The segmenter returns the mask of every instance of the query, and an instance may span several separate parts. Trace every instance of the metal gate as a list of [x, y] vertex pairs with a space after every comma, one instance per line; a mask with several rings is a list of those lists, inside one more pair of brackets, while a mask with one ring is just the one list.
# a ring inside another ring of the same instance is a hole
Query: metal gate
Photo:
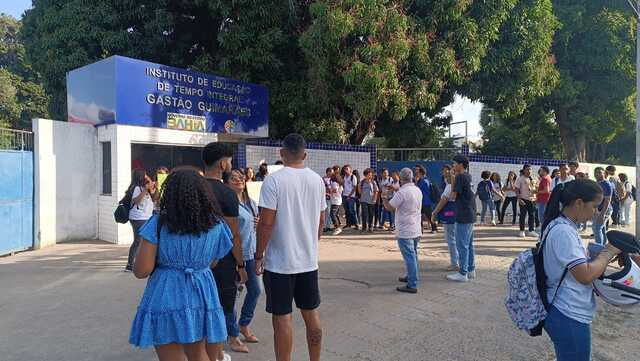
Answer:
[[34, 190], [33, 181], [33, 136], [31, 132], [4, 129], [0, 129], [0, 255], [7, 254], [28, 249], [33, 247], [33, 194]]

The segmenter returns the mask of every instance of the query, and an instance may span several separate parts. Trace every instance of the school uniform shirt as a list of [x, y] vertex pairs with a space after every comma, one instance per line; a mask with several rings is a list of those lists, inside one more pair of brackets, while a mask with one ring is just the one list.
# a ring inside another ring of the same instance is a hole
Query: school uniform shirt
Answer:
[[280, 170], [267, 176], [262, 186], [260, 196], [260, 207], [277, 211], [271, 239], [267, 247], [264, 259], [264, 269], [274, 273], [287, 274], [296, 274], [314, 271], [318, 269], [318, 233], [320, 216], [326, 208], [325, 189], [324, 183], [320, 176], [309, 168], [300, 169], [285, 167]]
[[360, 187], [361, 191], [360, 198], [360, 202], [368, 204], [375, 204], [376, 202], [375, 197], [375, 193], [379, 191], [378, 186], [374, 181], [370, 182], [366, 181], [361, 182]]
[[333, 206], [338, 206], [342, 205], [342, 187], [339, 183], [335, 181], [331, 181], [329, 187], [331, 191], [330, 196], [330, 204]]
[[343, 189], [343, 195], [346, 196], [355, 197], [355, 190], [354, 190], [357, 184], [357, 178], [352, 174], [351, 176], [347, 177], [344, 178]]
[[[143, 221], [150, 219], [153, 214], [154, 207], [154, 203], [149, 193], [147, 193], [144, 197], [140, 203], [136, 204], [132, 201], [131, 208], [129, 212], [129, 219], [138, 221], [142, 220]], [[142, 192], [142, 187], [136, 186], [133, 191], [132, 196], [132, 200], [139, 196]]]
[[[500, 182], [495, 182], [491, 181], [492, 188], [501, 193], [502, 185]], [[501, 201], [502, 199], [499, 194], [497, 194], [494, 192], [492, 192], [492, 199], [494, 202]]]
[[[506, 191], [505, 192], [505, 197], [516, 197], [517, 195], [515, 191], [516, 190], [508, 190]], [[508, 181], [506, 185], [509, 188], [515, 188], [515, 181]]]
[[626, 194], [628, 194], [627, 198], [624, 200], [623, 204], [625, 205], [629, 205], [633, 203], [634, 202], [633, 197], [633, 191], [631, 183], [627, 182], [625, 182], [624, 186]]
[[575, 178], [574, 176], [569, 174], [565, 179], [561, 178], [561, 176], [558, 176], [553, 179], [551, 190], [553, 191], [557, 185], [558, 186], [560, 184], [564, 184], [572, 181], [576, 179]]
[[[577, 266], [588, 262], [588, 254], [583, 242], [578, 233], [579, 226], [569, 219], [562, 216], [552, 220], [545, 230], [545, 234], [548, 233], [543, 250], [544, 258], [544, 267], [547, 278], [547, 299], [565, 316], [582, 323], [591, 324], [596, 306], [592, 284], [584, 285], [577, 281], [571, 273], [571, 269]], [[569, 269], [555, 297], [555, 293], [565, 268]]]

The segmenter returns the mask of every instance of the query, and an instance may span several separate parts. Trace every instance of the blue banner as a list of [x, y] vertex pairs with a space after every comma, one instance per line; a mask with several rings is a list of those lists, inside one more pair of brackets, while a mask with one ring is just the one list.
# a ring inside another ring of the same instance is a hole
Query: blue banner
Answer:
[[98, 124], [113, 123], [203, 132], [239, 134], [260, 137], [268, 137], [268, 93], [266, 87], [217, 76], [123, 57], [115, 56], [70, 72], [67, 77], [68, 89], [68, 113], [70, 121]]

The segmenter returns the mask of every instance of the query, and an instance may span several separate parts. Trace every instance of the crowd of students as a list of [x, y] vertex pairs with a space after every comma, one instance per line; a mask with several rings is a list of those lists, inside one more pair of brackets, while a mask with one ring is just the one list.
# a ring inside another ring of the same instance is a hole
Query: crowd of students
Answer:
[[[595, 307], [591, 283], [620, 251], [609, 244], [599, 256], [590, 259], [578, 230], [591, 220], [596, 242], [606, 244], [606, 228], [610, 218], [613, 225], [628, 225], [635, 191], [625, 174], [616, 174], [616, 167], [596, 168], [593, 181], [578, 171], [578, 163], [563, 164], [553, 171], [543, 165], [534, 179], [529, 165], [523, 166], [519, 176], [512, 170], [503, 184], [498, 173], [483, 170], [479, 182], [474, 187], [467, 156], [457, 155], [442, 169], [439, 183], [429, 181], [424, 167], [404, 168], [397, 172], [364, 170], [361, 175], [349, 165], [328, 167], [323, 178], [304, 166], [306, 156], [304, 138], [294, 134], [285, 138], [281, 152], [283, 169], [270, 175], [265, 164], [257, 169], [232, 169], [233, 148], [221, 143], [210, 143], [203, 150], [204, 171], [191, 167], [179, 167], [170, 172], [161, 189], [143, 170], [135, 170], [127, 193], [131, 200], [129, 218], [135, 236], [125, 271], [134, 271], [135, 277], [149, 279], [132, 324], [129, 342], [140, 347], [154, 346], [160, 360], [230, 360], [231, 356], [223, 351], [224, 342], [235, 352], [250, 352], [247, 344], [260, 342], [250, 327], [263, 286], [266, 296], [266, 311], [272, 315], [276, 361], [291, 360], [293, 339], [292, 302], [299, 308], [305, 323], [310, 361], [320, 360], [322, 329], [319, 316], [320, 294], [318, 283], [318, 241], [324, 232], [338, 234], [347, 228], [368, 232], [381, 229], [394, 231], [407, 273], [398, 279], [404, 285], [396, 288], [400, 292], [417, 294], [419, 283], [418, 245], [425, 230], [434, 233], [443, 225], [450, 256], [448, 281], [467, 282], [476, 278], [474, 239], [474, 227], [477, 217], [476, 200], [481, 203], [480, 224], [503, 225], [506, 211], [511, 206], [513, 225], [519, 212], [520, 236], [538, 236], [535, 231], [538, 226], [547, 245], [544, 249], [544, 267], [548, 276], [547, 287], [553, 300], [545, 327], [554, 344], [558, 360], [588, 360], [590, 356], [590, 325]], [[255, 180], [263, 181], [259, 205], [249, 198], [246, 183]], [[238, 319], [236, 311], [236, 299], [241, 289], [247, 289]]]

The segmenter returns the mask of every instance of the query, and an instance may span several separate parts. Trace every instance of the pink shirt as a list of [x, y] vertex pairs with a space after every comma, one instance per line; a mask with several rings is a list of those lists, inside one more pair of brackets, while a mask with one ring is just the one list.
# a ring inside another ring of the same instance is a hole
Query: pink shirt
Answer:
[[389, 203], [396, 210], [395, 217], [396, 235], [398, 239], [414, 239], [422, 235], [421, 215], [422, 199], [422, 191], [413, 183], [407, 183], [402, 185], [398, 191], [393, 196]]

